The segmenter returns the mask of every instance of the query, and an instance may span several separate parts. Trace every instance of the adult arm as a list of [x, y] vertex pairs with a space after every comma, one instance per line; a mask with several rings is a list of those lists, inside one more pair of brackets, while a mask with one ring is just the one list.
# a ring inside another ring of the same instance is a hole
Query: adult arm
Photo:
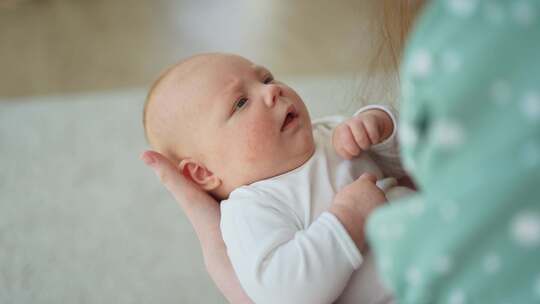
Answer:
[[400, 119], [401, 148], [405, 166], [410, 170], [422, 193], [395, 204], [378, 209], [368, 220], [368, 236], [381, 272], [400, 303], [533, 303], [539, 299], [540, 257], [540, 128], [540, 62], [537, 57], [540, 46], [540, 1], [513, 2], [492, 0], [471, 1], [465, 6], [441, 0], [434, 0], [428, 4], [409, 39], [401, 72], [403, 98]]
[[218, 203], [209, 195], [201, 190], [194, 184], [185, 178], [172, 163], [159, 153], [152, 151], [146, 151], [141, 156], [144, 162], [152, 168], [163, 184], [179, 204], [192, 224], [200, 243], [204, 258], [206, 268], [211, 277], [218, 288], [230, 303], [237, 304], [244, 304], [253, 303], [241, 287], [237, 277], [228, 258], [219, 225], [220, 221], [220, 209]]

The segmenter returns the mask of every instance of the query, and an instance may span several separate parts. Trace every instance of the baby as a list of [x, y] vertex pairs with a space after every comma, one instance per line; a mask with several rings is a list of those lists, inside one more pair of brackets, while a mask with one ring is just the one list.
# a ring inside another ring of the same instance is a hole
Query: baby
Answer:
[[[267, 69], [239, 56], [218, 53], [193, 56], [168, 69], [151, 87], [144, 111], [144, 122], [147, 139], [153, 148], [177, 164], [184, 175], [221, 202], [221, 228], [228, 254], [242, 287], [255, 303], [384, 303], [393, 300], [379, 283], [370, 255], [366, 249], [363, 232], [364, 221], [372, 210], [386, 200], [384, 188], [388, 197], [399, 196], [408, 191], [402, 187], [393, 187], [396, 179], [385, 179], [385, 185], [376, 186], [375, 181], [390, 176], [396, 178], [403, 176], [397, 152], [395, 114], [385, 107], [373, 106], [363, 108], [348, 120], [336, 116], [311, 122], [306, 105], [293, 89], [275, 79]], [[361, 187], [362, 191], [351, 191], [352, 186]]]

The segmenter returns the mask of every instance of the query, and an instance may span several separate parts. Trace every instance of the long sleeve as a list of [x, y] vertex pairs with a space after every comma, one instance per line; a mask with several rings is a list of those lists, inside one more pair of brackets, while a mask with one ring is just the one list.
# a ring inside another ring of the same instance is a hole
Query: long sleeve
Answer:
[[538, 303], [540, 299], [540, 98], [540, 1], [500, 1], [496, 0], [458, 1], [435, 0], [427, 4], [408, 42], [401, 73], [403, 97], [400, 114], [400, 139], [404, 163], [421, 189], [421, 193], [378, 209], [368, 218], [367, 227], [369, 240], [382, 276], [399, 303]]
[[276, 204], [264, 203], [256, 199], [246, 198], [226, 201], [222, 206], [221, 230], [226, 244], [229, 256], [243, 288], [256, 304], [277, 303], [283, 304], [290, 303], [331, 303], [341, 294], [354, 270], [358, 268], [362, 261], [360, 253], [342, 225], [332, 213], [324, 212], [306, 229], [302, 229], [301, 224], [291, 211], [275, 209]]

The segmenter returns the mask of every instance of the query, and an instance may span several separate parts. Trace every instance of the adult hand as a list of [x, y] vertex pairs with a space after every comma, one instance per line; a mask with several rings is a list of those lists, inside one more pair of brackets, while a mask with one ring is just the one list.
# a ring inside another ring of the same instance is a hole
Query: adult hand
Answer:
[[179, 204], [192, 224], [200, 243], [203, 253], [205, 265], [207, 270], [214, 282], [230, 303], [253, 303], [242, 289], [231, 263], [226, 253], [226, 248], [220, 230], [220, 210], [218, 202], [211, 196], [197, 187], [197, 185], [184, 177], [178, 168], [172, 164], [169, 160], [160, 154], [154, 151], [145, 151], [140, 157], [146, 164], [152, 168], [163, 184]]
[[386, 197], [383, 191], [376, 186], [377, 177], [369, 173], [364, 173], [357, 179], [337, 192], [329, 211], [335, 215], [341, 222], [360, 251], [364, 251], [366, 247], [365, 242], [365, 236], [364, 229], [365, 223], [369, 215], [379, 206], [386, 202]]
[[374, 209], [385, 202], [386, 202], [386, 198], [384, 192], [376, 186], [377, 178], [376, 176], [370, 173], [363, 173], [360, 177], [337, 192], [334, 199], [334, 204], [338, 204], [348, 206], [358, 212], [365, 216], [369, 215]]

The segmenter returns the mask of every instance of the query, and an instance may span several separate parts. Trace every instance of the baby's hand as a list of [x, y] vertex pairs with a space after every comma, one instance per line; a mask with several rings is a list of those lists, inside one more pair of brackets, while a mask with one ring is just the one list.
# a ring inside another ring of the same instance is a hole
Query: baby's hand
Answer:
[[392, 120], [388, 114], [381, 110], [374, 109], [365, 111], [358, 114], [337, 126], [334, 130], [332, 139], [333, 145], [337, 153], [342, 157], [346, 159], [351, 159], [359, 155], [364, 151], [370, 148], [370, 146], [377, 144], [385, 140], [392, 134], [394, 126]]

